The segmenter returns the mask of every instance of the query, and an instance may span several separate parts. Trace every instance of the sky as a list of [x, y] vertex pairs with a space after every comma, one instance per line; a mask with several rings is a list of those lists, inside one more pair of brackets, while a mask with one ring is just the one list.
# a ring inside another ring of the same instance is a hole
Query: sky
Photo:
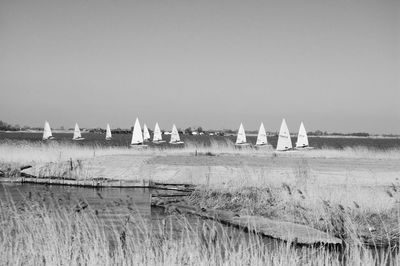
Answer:
[[162, 128], [170, 128], [174, 122], [178, 127], [199, 126], [208, 129], [236, 129], [242, 121], [246, 130], [255, 130], [262, 121], [268, 131], [278, 131], [282, 118], [286, 118], [290, 131], [296, 131], [303, 120], [308, 131], [315, 130], [338, 132], [400, 133], [400, 1], [394, 0], [287, 0], [271, 1], [165, 0], [161, 1], [83, 0], [60, 1], [56, 0], [0, 0], [0, 120], [14, 124], [40, 126], [48, 119], [52, 127], [72, 127], [76, 121], [82, 127], [104, 127], [109, 122], [113, 128], [130, 128], [137, 117], [152, 128], [157, 120]]

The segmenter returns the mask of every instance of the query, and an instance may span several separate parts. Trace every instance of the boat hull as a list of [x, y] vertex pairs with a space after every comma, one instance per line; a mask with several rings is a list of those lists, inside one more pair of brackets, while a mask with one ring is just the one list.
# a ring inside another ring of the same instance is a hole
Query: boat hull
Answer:
[[85, 139], [86, 138], [80, 137], [82, 138], [71, 139], [74, 141], [81, 141]]
[[305, 146], [307, 147], [296, 147], [293, 149], [300, 150], [311, 150], [315, 148], [313, 147]]
[[139, 144], [130, 144], [131, 147], [147, 147], [148, 145], [141, 143], [137, 143]]
[[280, 150], [276, 150], [276, 152], [295, 152], [296, 150], [292, 148], [290, 149]]
[[154, 141], [151, 143], [157, 144], [166, 143], [166, 141], [162, 140], [158, 141]]
[[269, 144], [256, 144], [255, 147], [260, 148], [270, 148], [273, 147]]
[[250, 146], [250, 143], [235, 143], [235, 146]]
[[184, 144], [184, 142], [180, 141], [176, 141], [178, 142], [169, 142], [170, 144], [175, 145]]

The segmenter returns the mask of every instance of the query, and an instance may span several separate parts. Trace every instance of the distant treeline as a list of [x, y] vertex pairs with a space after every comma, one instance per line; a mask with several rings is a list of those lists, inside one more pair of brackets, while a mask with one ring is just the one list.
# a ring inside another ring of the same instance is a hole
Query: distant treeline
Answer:
[[317, 130], [313, 132], [308, 132], [306, 133], [310, 136], [351, 136], [364, 137], [368, 137], [371, 135], [368, 133], [363, 132], [349, 133], [335, 133], [337, 132], [330, 133], [326, 132], [328, 131], [323, 132], [319, 130]]
[[[128, 134], [132, 133], [132, 128], [130, 129], [126, 129], [116, 128], [118, 129], [113, 129], [111, 130], [112, 134]], [[106, 129], [100, 128], [95, 128], [93, 129], [89, 129], [87, 130], [91, 133], [95, 133], [104, 134], [106, 131]]]
[[[237, 130], [228, 129], [218, 130], [205, 130], [200, 126], [196, 127], [189, 127], [185, 129], [178, 129], [179, 134], [192, 135], [198, 134], [202, 135], [216, 135], [220, 136], [229, 135], [233, 135], [237, 134]], [[367, 137], [371, 136], [370, 134], [365, 132], [345, 133], [336, 133], [338, 132], [329, 133], [326, 131], [317, 130], [307, 132], [308, 136], [348, 136], [363, 137]], [[37, 130], [41, 130], [44, 128], [24, 126], [22, 128], [19, 124], [13, 125], [0, 120], [0, 131], [12, 131]], [[131, 134], [133, 130], [133, 126], [129, 129], [123, 129], [119, 128], [115, 129], [112, 129], [112, 134]], [[103, 128], [95, 128], [91, 129], [86, 130], [91, 133], [95, 133], [104, 134], [106, 130]], [[382, 136], [387, 137], [399, 137], [395, 134], [382, 134]], [[253, 131], [246, 131], [247, 133], [256, 134], [259, 132], [255, 130]], [[270, 135], [278, 135], [278, 132], [269, 132]], [[153, 130], [149, 129], [149, 133], [152, 134]], [[162, 130], [163, 134], [166, 130]], [[59, 128], [64, 130], [64, 127]], [[74, 130], [72, 128], [68, 130]]]
[[7, 123], [0, 120], [0, 130], [3, 131], [17, 131], [21, 130], [20, 126], [18, 125], [12, 125]]

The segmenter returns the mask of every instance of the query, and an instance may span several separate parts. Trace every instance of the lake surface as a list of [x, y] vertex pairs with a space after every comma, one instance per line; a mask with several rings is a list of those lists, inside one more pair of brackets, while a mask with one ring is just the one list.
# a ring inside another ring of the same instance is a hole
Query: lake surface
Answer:
[[[173, 237], [180, 237], [182, 233], [196, 234], [206, 226], [232, 235], [238, 244], [243, 240], [248, 239], [248, 234], [237, 228], [226, 226], [210, 220], [205, 220], [195, 216], [190, 215], [182, 216], [179, 214], [166, 212], [163, 207], [151, 207], [151, 194], [157, 192], [157, 194], [166, 192], [144, 188], [103, 188], [99, 189], [69, 186], [30, 184], [20, 184], [0, 183], [0, 204], [5, 208], [7, 204], [14, 205], [10, 207], [22, 208], [28, 204], [37, 203], [43, 204], [49, 209], [62, 207], [71, 212], [91, 212], [96, 215], [98, 219], [108, 227], [121, 228], [122, 225], [130, 225], [136, 228], [143, 228], [150, 229], [153, 235], [159, 235], [167, 233]], [[271, 245], [275, 245], [276, 241], [265, 239], [265, 243]], [[182, 229], [191, 228], [190, 232]]]
[[7, 202], [7, 199], [12, 199], [16, 206], [32, 202], [37, 202], [42, 203], [48, 207], [64, 207], [68, 210], [75, 211], [86, 210], [94, 212], [99, 219], [107, 223], [117, 223], [122, 221], [128, 216], [136, 217], [138, 219], [142, 219], [147, 220], [151, 218], [151, 193], [149, 188], [103, 188], [99, 189], [69, 186], [46, 185], [34, 184], [22, 184], [0, 183], [0, 201]]
[[[357, 147], [359, 146], [383, 150], [394, 148], [400, 148], [400, 138], [383, 138], [345, 137], [314, 137], [310, 136], [309, 139], [310, 146], [317, 148], [331, 148], [342, 149], [346, 147]], [[66, 143], [74, 143], [75, 145], [92, 146], [130, 146], [131, 134], [114, 134], [112, 141], [105, 141], [105, 135], [93, 133], [81, 133], [85, 140], [81, 141], [72, 141], [72, 133], [54, 133], [55, 142]], [[233, 136], [202, 136], [182, 135], [181, 139], [187, 143], [191, 143], [192, 145], [209, 146], [216, 142], [221, 143], [234, 143], [237, 137]], [[42, 142], [42, 133], [31, 133], [9, 132], [0, 132], [0, 142], [15, 141], [15, 140], [33, 142]], [[274, 147], [276, 147], [277, 140], [277, 136], [268, 136], [268, 142]], [[256, 140], [256, 136], [248, 136], [247, 138], [248, 142], [255, 144]], [[168, 148], [172, 146], [167, 143], [156, 145], [157, 147]], [[163, 135], [163, 139], [168, 142], [170, 137]], [[296, 142], [296, 137], [292, 137], [293, 146]], [[154, 146], [154, 144], [148, 142], [149, 146]]]

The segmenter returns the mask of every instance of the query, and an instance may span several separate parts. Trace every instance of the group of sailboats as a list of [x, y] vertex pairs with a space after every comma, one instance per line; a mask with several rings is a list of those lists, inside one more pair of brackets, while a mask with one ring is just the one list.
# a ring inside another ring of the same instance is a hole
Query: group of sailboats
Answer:
[[[134, 126], [131, 143], [131, 146], [147, 146], [143, 143], [150, 141], [151, 137], [148, 129], [146, 125], [147, 124], [144, 124], [143, 129], [143, 134], [140, 126], [139, 119], [137, 118]], [[159, 144], [167, 142], [166, 141], [162, 139], [162, 133], [158, 124], [159, 123], [156, 123], [153, 136], [153, 141], [151, 141], [155, 144]], [[174, 123], [173, 126], [171, 134], [170, 143], [171, 144], [183, 144], [184, 142], [180, 140], [179, 132], [178, 131]]]
[[[143, 125], [143, 132], [142, 129], [138, 117], [135, 122], [132, 134], [131, 146], [147, 146], [143, 143], [151, 141], [151, 137], [148, 128], [146, 124]], [[285, 151], [293, 149], [290, 133], [285, 119], [283, 119], [280, 129], [278, 139], [276, 150], [281, 151]], [[310, 148], [309, 146], [307, 133], [303, 123], [301, 121], [296, 144], [295, 149], [305, 149]], [[264, 146], [269, 147], [272, 146], [268, 143], [266, 131], [263, 123], [261, 123], [257, 136], [256, 147], [262, 147]], [[240, 146], [246, 146], [251, 144], [247, 142], [245, 132], [242, 122], [239, 128], [235, 145]], [[179, 133], [174, 123], [173, 125], [169, 144], [183, 144], [184, 142], [180, 140]], [[156, 122], [152, 143], [157, 144], [167, 142], [162, 139], [162, 133], [158, 124]], [[50, 140], [54, 139], [49, 122], [45, 120], [43, 136], [43, 140]], [[76, 122], [72, 140], [78, 141], [86, 139], [82, 137], [78, 124]], [[112, 140], [112, 135], [110, 125], [107, 123], [105, 140]]]
[[[51, 128], [49, 122], [47, 121], [45, 121], [44, 128], [43, 136], [42, 139], [45, 140], [51, 140], [55, 139], [52, 134]], [[81, 136], [81, 132], [77, 123], [76, 122], [75, 126], [72, 140], [76, 140], [77, 141], [86, 139]]]
[[[259, 147], [266, 146], [270, 146], [270, 145], [267, 140], [267, 136], [264, 125], [265, 124], [261, 123], [258, 133], [257, 137], [256, 144], [255, 146]], [[241, 123], [239, 128], [235, 145], [240, 146], [248, 146], [251, 144], [246, 141], [246, 136], [244, 128], [242, 123]]]
[[44, 128], [43, 136], [43, 140], [51, 140], [55, 138], [53, 137], [50, 125], [48, 121], [45, 121]]
[[[281, 151], [285, 151], [293, 149], [290, 133], [285, 119], [283, 119], [280, 129], [278, 139], [276, 150]], [[301, 122], [299, 130], [295, 149], [309, 149], [308, 136], [305, 128], [303, 122]], [[271, 147], [267, 140], [267, 135], [263, 123], [261, 123], [258, 133], [256, 144], [255, 146], [260, 147], [264, 146]], [[246, 136], [244, 128], [242, 122], [239, 128], [235, 145], [239, 146], [243, 146], [250, 145], [250, 143], [246, 142]]]
[[[146, 124], [143, 125], [143, 132], [140, 125], [138, 117], [137, 118], [134, 125], [131, 142], [131, 146], [145, 146], [144, 143], [150, 141], [151, 137], [148, 128]], [[162, 139], [162, 133], [158, 123], [156, 123], [154, 131], [152, 143], [157, 144], [165, 143], [166, 141]], [[183, 144], [184, 142], [180, 140], [179, 133], [174, 123], [172, 128], [170, 144]], [[50, 140], [54, 139], [49, 122], [45, 120], [43, 136], [42, 140]], [[75, 125], [73, 136], [72, 140], [83, 140], [86, 139], [82, 137], [81, 132], [77, 123]], [[111, 140], [112, 136], [111, 129], [109, 124], [107, 124], [106, 131], [106, 135], [105, 140]]]

